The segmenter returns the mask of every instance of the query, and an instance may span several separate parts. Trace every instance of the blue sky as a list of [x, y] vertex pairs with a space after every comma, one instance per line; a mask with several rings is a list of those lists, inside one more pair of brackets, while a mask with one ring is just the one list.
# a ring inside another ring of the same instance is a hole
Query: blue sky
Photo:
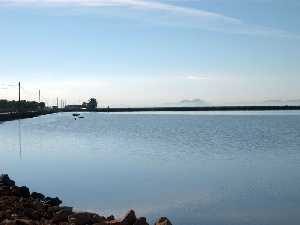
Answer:
[[0, 0], [0, 98], [16, 99], [16, 87], [8, 86], [21, 80], [23, 87], [23, 98], [37, 100], [37, 90], [41, 88], [43, 100], [53, 105], [57, 96], [71, 103], [77, 103], [94, 96], [104, 105], [118, 105], [143, 106], [158, 105], [168, 102], [175, 102], [185, 99], [199, 98], [214, 104], [248, 103], [274, 99], [300, 99], [300, 68], [299, 64], [300, 52], [300, 2], [296, 0], [189, 0], [182, 1], [174, 0], [159, 1], [140, 0]]

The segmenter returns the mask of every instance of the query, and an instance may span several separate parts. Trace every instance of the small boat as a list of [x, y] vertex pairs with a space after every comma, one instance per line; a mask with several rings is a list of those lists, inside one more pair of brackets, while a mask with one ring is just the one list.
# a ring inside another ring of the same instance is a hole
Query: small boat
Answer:
[[83, 116], [79, 116], [78, 118], [83, 119], [84, 117]]
[[78, 113], [73, 113], [72, 115], [75, 117], [80, 116], [80, 114]]

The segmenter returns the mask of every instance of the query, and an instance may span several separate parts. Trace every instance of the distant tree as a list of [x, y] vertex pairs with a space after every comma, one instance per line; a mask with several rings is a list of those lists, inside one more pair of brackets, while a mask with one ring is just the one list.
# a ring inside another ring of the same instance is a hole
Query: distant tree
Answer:
[[43, 102], [37, 103], [39, 102], [32, 101], [28, 101], [22, 100], [19, 105], [19, 102], [17, 101], [10, 101], [3, 99], [5, 100], [0, 100], [0, 112], [16, 112], [18, 109], [22, 111], [34, 111], [43, 110], [45, 107], [45, 103]]
[[97, 100], [95, 98], [91, 98], [87, 104], [87, 109], [90, 110], [96, 110], [97, 108], [97, 104], [98, 106]]

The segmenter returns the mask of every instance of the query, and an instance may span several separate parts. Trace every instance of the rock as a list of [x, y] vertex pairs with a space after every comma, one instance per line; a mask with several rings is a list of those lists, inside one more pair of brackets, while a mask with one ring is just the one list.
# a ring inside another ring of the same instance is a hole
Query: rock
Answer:
[[11, 187], [11, 191], [13, 194], [14, 195], [19, 197], [28, 198], [30, 195], [29, 189], [25, 186], [20, 187], [14, 186], [15, 187]]
[[48, 207], [47, 212], [49, 213], [53, 213], [53, 214], [59, 211], [60, 209], [61, 211], [61, 207], [57, 206], [50, 206], [52, 207]]
[[121, 222], [123, 223], [121, 224], [128, 225], [133, 225], [136, 221], [137, 219], [134, 211], [132, 210], [130, 210], [125, 216]]
[[34, 220], [38, 220], [40, 219], [40, 215], [39, 215], [38, 211], [36, 211], [30, 208], [24, 208], [23, 211], [24, 216], [26, 216], [26, 217]]
[[4, 185], [5, 186], [14, 186], [15, 184], [15, 182], [9, 178], [10, 177], [6, 174], [4, 174], [0, 176], [0, 186]]
[[105, 217], [101, 216], [100, 216], [97, 214], [91, 214], [93, 216], [91, 216], [92, 218], [92, 222], [95, 223], [103, 223], [105, 221]]
[[30, 192], [28, 187], [24, 186], [20, 187], [19, 189], [21, 193], [21, 196], [25, 198], [31, 197], [30, 196]]
[[84, 212], [85, 213], [78, 213], [71, 215], [68, 217], [68, 221], [73, 224], [80, 225], [89, 225], [97, 223], [103, 223], [105, 221], [105, 217], [102, 217], [96, 214]]
[[68, 217], [73, 214], [72, 209], [71, 207], [63, 207], [61, 210], [57, 211], [52, 219], [53, 224], [54, 223], [61, 222], [66, 222], [68, 221]]
[[0, 186], [0, 196], [7, 196], [12, 195], [11, 191], [10, 191], [9, 187], [5, 186]]
[[[20, 187], [16, 186], [14, 181], [10, 180], [9, 175], [0, 175], [0, 225], [149, 225], [147, 222], [145, 217], [136, 218], [135, 212], [131, 210], [125, 215], [123, 219], [117, 219], [112, 215], [106, 218], [97, 214], [85, 212], [79, 213], [74, 213], [72, 207], [62, 207], [58, 206], [63, 202], [57, 197], [53, 198], [44, 196], [43, 194], [36, 192], [32, 192], [31, 195], [28, 187], [24, 186]], [[171, 225], [171, 223], [166, 217], [158, 219], [155, 225]]]
[[31, 195], [32, 198], [41, 200], [45, 199], [45, 196], [43, 194], [36, 192], [32, 192]]
[[16, 225], [35, 225], [36, 223], [30, 220], [22, 219], [17, 219], [16, 221]]
[[169, 219], [165, 217], [162, 217], [160, 218], [156, 221], [154, 225], [172, 225], [172, 224], [169, 220]]
[[6, 219], [4, 220], [0, 223], [2, 225], [16, 225], [15, 220], [12, 220]]
[[116, 218], [112, 215], [111, 215], [105, 219], [108, 221], [116, 220], [114, 219]]
[[142, 218], [138, 218], [134, 224], [135, 225], [149, 225], [147, 222], [145, 217], [140, 217]]
[[7, 219], [3, 221], [2, 220], [1, 225], [36, 225], [37, 223], [33, 221], [25, 219], [8, 220], [7, 220]]
[[112, 220], [110, 221], [105, 221], [104, 225], [125, 225], [119, 220]]
[[32, 199], [34, 200], [30, 200], [31, 204], [31, 208], [35, 209], [36, 210], [41, 210], [45, 208], [45, 207], [40, 200], [36, 199]]
[[57, 197], [53, 198], [49, 197], [47, 197], [44, 199], [44, 203], [48, 205], [54, 206], [58, 206], [63, 202]]

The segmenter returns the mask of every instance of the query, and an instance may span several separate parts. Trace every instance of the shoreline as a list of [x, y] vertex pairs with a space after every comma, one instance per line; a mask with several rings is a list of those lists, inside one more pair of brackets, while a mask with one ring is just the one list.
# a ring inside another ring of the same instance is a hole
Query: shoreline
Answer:
[[[123, 218], [117, 219], [112, 215], [105, 217], [105, 216], [90, 212], [74, 212], [73, 207], [61, 206], [62, 202], [58, 197], [53, 198], [44, 196], [43, 194], [35, 192], [30, 192], [29, 188], [25, 186], [20, 187], [15, 185], [15, 181], [11, 180], [8, 175], [0, 175], [0, 225], [149, 225], [145, 217], [136, 217], [135, 211], [131, 209], [127, 213]], [[156, 221], [154, 225], [172, 225], [170, 221], [165, 217], [161, 217]]]
[[95, 110], [77, 109], [71, 110], [63, 109], [43, 111], [38, 111], [24, 112], [20, 113], [14, 112], [0, 113], [0, 122], [12, 121], [14, 120], [31, 118], [38, 117], [44, 115], [53, 114], [63, 112], [100, 112], [104, 113], [117, 112], [194, 112], [223, 112], [221, 111], [227, 112], [232, 111], [234, 112], [239, 111], [243, 112], [256, 111], [293, 111], [300, 110], [300, 106], [209, 106], [207, 107], [153, 107], [131, 108], [99, 108]]
[[31, 112], [26, 112], [18, 113], [14, 112], [8, 113], [0, 113], [0, 122], [4, 122], [16, 120], [23, 119], [38, 117], [44, 115], [53, 114], [58, 112], [56, 111], [33, 111]]
[[[99, 112], [159, 112], [157, 111], [166, 112], [171, 111], [176, 112], [197, 111], [205, 111], [203, 112], [210, 111], [277, 111], [284, 110], [289, 111], [296, 110], [300, 110], [300, 106], [209, 106], [205, 107], [144, 107], [138, 108], [140, 107], [128, 108], [100, 108], [94, 111]], [[83, 110], [81, 111], [85, 111], [87, 110]]]

